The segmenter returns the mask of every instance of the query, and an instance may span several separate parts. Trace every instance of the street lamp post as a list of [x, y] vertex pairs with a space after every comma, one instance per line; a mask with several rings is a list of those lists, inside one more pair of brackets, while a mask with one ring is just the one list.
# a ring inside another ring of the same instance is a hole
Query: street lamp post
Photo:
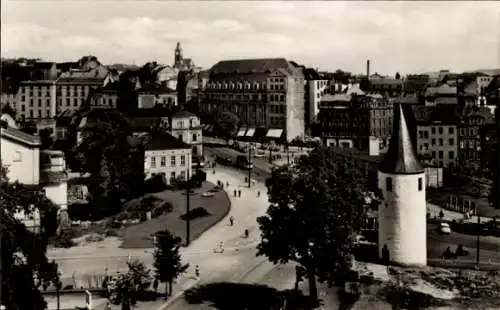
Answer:
[[190, 196], [191, 182], [190, 178], [189, 167], [188, 166], [187, 172], [186, 191], [186, 246], [189, 246], [190, 242]]
[[253, 167], [252, 160], [252, 145], [251, 141], [250, 141], [248, 149], [248, 187], [251, 188], [251, 180]]
[[57, 306], [57, 310], [60, 310], [60, 291], [62, 284], [60, 279], [61, 273], [59, 272], [58, 271], [57, 276], [58, 276], [56, 282], [55, 281], [56, 292]]
[[[479, 269], [480, 265], [480, 257], [479, 259], [480, 251], [480, 237], [479, 232], [476, 237], [476, 268]], [[481, 216], [477, 215], [477, 219], [478, 227], [480, 227], [481, 222], [480, 217]]]

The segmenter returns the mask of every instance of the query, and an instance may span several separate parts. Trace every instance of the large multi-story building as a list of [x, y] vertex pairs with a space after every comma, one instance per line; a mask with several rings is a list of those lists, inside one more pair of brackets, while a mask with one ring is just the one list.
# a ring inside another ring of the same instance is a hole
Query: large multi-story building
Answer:
[[485, 107], [482, 108], [474, 107], [470, 110], [465, 112], [458, 127], [458, 164], [464, 168], [478, 170], [480, 168], [482, 153], [484, 151], [488, 152], [491, 151], [487, 149], [483, 150], [481, 143], [481, 136], [482, 128], [494, 124], [494, 120], [491, 111]]
[[326, 95], [320, 103], [320, 112], [318, 117], [321, 129], [321, 134], [325, 144], [329, 145], [366, 150], [370, 149], [370, 141], [374, 138], [379, 139], [382, 149], [390, 135], [392, 126], [392, 120], [393, 104], [387, 100], [380, 96], [360, 96], [345, 94], [337, 94], [335, 95]]
[[[96, 89], [102, 85], [107, 74], [107, 69], [103, 66], [94, 58], [84, 58], [76, 63], [67, 63], [59, 64], [59, 68], [55, 63], [35, 63], [36, 70], [29, 72], [27, 80], [21, 81], [17, 92], [15, 109], [18, 120], [33, 122], [37, 125], [37, 129], [50, 128], [55, 132], [55, 126], [54, 117], [63, 110], [78, 111], [83, 104], [87, 102], [89, 93], [92, 89]], [[79, 66], [79, 69], [74, 69], [75, 66]]]
[[458, 126], [460, 123], [461, 116], [458, 111], [457, 105], [438, 105], [434, 106], [411, 106], [413, 120], [409, 120], [411, 129], [415, 130], [416, 142], [416, 150], [420, 158], [429, 165], [448, 168], [452, 168], [457, 164], [458, 152]]
[[227, 60], [218, 62], [210, 70], [210, 77], [205, 89], [205, 95], [200, 105], [200, 112], [208, 114], [215, 114], [225, 111], [229, 111], [235, 114], [240, 120], [241, 125], [250, 129], [263, 128], [272, 133], [273, 138], [284, 138], [289, 141], [304, 135], [305, 126], [304, 99], [304, 77], [301, 68], [294, 65], [283, 58], [263, 59]]

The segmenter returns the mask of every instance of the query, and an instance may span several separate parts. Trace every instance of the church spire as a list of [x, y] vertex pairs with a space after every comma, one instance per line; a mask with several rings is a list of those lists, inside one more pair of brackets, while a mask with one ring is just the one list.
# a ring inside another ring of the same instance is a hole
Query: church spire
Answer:
[[392, 134], [388, 150], [382, 162], [379, 167], [379, 171], [389, 174], [416, 174], [423, 173], [424, 170], [419, 163], [416, 157], [406, 121], [401, 104], [395, 104], [394, 113]]
[[177, 42], [176, 49], [175, 47], [174, 63], [174, 67], [176, 68], [180, 68], [182, 65], [183, 59], [183, 55], [182, 48], [180, 42]]

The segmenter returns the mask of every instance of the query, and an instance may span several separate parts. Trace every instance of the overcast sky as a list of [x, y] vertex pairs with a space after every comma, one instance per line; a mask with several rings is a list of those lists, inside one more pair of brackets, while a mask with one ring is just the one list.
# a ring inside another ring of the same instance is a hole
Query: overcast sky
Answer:
[[500, 68], [500, 2], [378, 2], [279, 2], [151, 1], [138, 0], [134, 1], [40, 1], [1, 0], [1, 57], [39, 57], [53, 61], [75, 60], [84, 55], [96, 55], [103, 63], [129, 63], [142, 64], [150, 60], [172, 65], [175, 45], [179, 40], [184, 48], [184, 56], [192, 58], [198, 66], [209, 67], [223, 59], [282, 57], [310, 66], [317, 66], [322, 70], [334, 70], [338, 68], [360, 73], [365, 71], [366, 59], [371, 59], [372, 71], [386, 74], [434, 71], [445, 69], [456, 71], [490, 68]]

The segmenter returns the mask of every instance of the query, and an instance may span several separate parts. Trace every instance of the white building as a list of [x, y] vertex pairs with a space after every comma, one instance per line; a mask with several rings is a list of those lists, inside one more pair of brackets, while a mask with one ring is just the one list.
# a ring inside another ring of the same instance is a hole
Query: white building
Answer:
[[170, 130], [171, 135], [177, 138], [181, 141], [191, 146], [193, 151], [193, 155], [199, 156], [203, 156], [202, 135], [202, 128], [200, 120], [196, 115], [186, 111], [182, 111], [176, 113], [172, 115], [171, 119]]
[[321, 100], [327, 93], [330, 87], [329, 84], [330, 80], [308, 80], [307, 83], [309, 98], [308, 97], [309, 105], [309, 118], [310, 116], [309, 123], [316, 121], [319, 110], [319, 104]]
[[67, 179], [66, 164], [63, 151], [43, 150], [40, 153], [41, 168], [40, 177], [40, 185], [42, 185], [45, 192], [46, 197], [50, 199], [54, 204], [58, 206], [60, 210], [66, 210], [68, 203], [68, 192]]
[[148, 179], [155, 175], [162, 175], [168, 185], [172, 179], [185, 179], [192, 176], [192, 148], [187, 144], [175, 138], [170, 134], [162, 132], [155, 132], [148, 137], [147, 143], [145, 143], [144, 168], [146, 179]]
[[384, 260], [384, 252], [388, 257], [389, 261], [405, 265], [427, 265], [426, 196], [426, 179], [425, 172], [418, 162], [414, 153], [409, 132], [401, 105], [397, 105], [394, 111], [393, 131], [388, 151], [379, 167], [378, 176], [378, 183], [383, 195], [383, 200], [378, 209], [378, 247], [380, 257]]
[[39, 184], [40, 174], [39, 148], [41, 144], [39, 138], [25, 133], [19, 130], [8, 127], [6, 128], [1, 128], [1, 159], [2, 165], [8, 166], [8, 172], [7, 176], [11, 182], [19, 181], [21, 183], [29, 185], [34, 185]]

